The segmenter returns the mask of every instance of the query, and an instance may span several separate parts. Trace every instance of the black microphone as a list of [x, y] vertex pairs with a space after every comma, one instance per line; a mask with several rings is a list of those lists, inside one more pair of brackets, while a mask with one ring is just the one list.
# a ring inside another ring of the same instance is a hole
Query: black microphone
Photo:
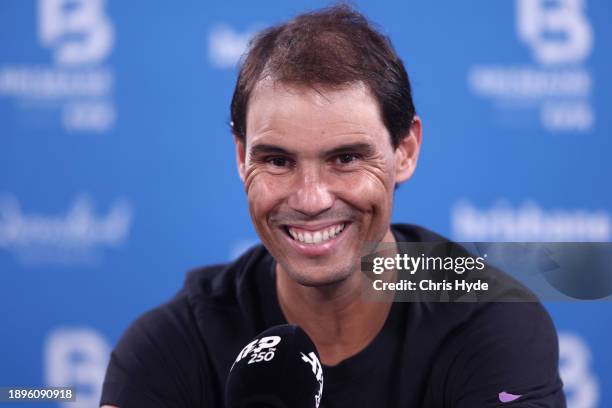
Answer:
[[323, 373], [316, 347], [306, 333], [297, 325], [281, 325], [272, 327], [259, 334], [241, 350], [232, 366], [227, 380], [225, 394], [226, 408], [318, 408], [321, 400], [323, 388]]

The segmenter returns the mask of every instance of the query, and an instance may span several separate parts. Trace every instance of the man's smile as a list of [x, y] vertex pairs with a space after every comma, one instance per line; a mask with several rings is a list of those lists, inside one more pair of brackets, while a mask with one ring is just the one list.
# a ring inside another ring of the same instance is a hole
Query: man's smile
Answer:
[[318, 226], [300, 225], [302, 226], [287, 225], [282, 228], [284, 230], [286, 238], [292, 248], [302, 255], [310, 257], [332, 254], [336, 250], [338, 245], [343, 242], [348, 230], [350, 229], [351, 223], [347, 221], [343, 221], [323, 226]]
[[301, 227], [295, 226], [287, 226], [287, 231], [293, 239], [302, 243], [311, 244], [316, 244], [327, 241], [333, 238], [344, 230], [346, 223], [342, 222], [323, 227], [309, 227], [305, 226]]

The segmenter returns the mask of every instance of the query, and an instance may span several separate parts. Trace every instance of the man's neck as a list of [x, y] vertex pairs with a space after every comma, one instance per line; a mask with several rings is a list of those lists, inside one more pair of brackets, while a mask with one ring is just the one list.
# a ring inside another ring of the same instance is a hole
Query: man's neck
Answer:
[[[292, 324], [296, 324], [303, 328], [312, 339], [320, 354], [323, 364], [332, 366], [361, 351], [373, 340], [383, 327], [391, 307], [391, 301], [364, 301], [362, 294], [362, 281], [365, 277], [361, 271], [356, 271], [347, 279], [337, 284], [323, 287], [308, 287], [295, 282], [277, 263], [276, 270], [276, 283], [279, 303], [287, 321]], [[383, 242], [396, 242], [390, 229], [385, 236]]]

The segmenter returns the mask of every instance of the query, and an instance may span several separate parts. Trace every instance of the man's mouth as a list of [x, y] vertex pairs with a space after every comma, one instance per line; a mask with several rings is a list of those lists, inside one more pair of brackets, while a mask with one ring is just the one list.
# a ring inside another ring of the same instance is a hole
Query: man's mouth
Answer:
[[343, 222], [314, 230], [301, 228], [293, 226], [286, 226], [286, 230], [288, 234], [293, 240], [303, 244], [310, 244], [314, 245], [324, 243], [333, 239], [342, 233], [347, 224]]

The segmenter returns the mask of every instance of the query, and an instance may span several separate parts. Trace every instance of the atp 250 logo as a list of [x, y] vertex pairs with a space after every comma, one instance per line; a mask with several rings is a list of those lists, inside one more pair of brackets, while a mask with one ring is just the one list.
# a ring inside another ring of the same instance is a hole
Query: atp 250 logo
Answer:
[[269, 361], [273, 359], [275, 354], [276, 349], [275, 347], [281, 342], [281, 337], [277, 336], [268, 336], [257, 340], [254, 340], [245, 346], [239, 354], [234, 364], [251, 354], [248, 364], [256, 363], [262, 361]]

